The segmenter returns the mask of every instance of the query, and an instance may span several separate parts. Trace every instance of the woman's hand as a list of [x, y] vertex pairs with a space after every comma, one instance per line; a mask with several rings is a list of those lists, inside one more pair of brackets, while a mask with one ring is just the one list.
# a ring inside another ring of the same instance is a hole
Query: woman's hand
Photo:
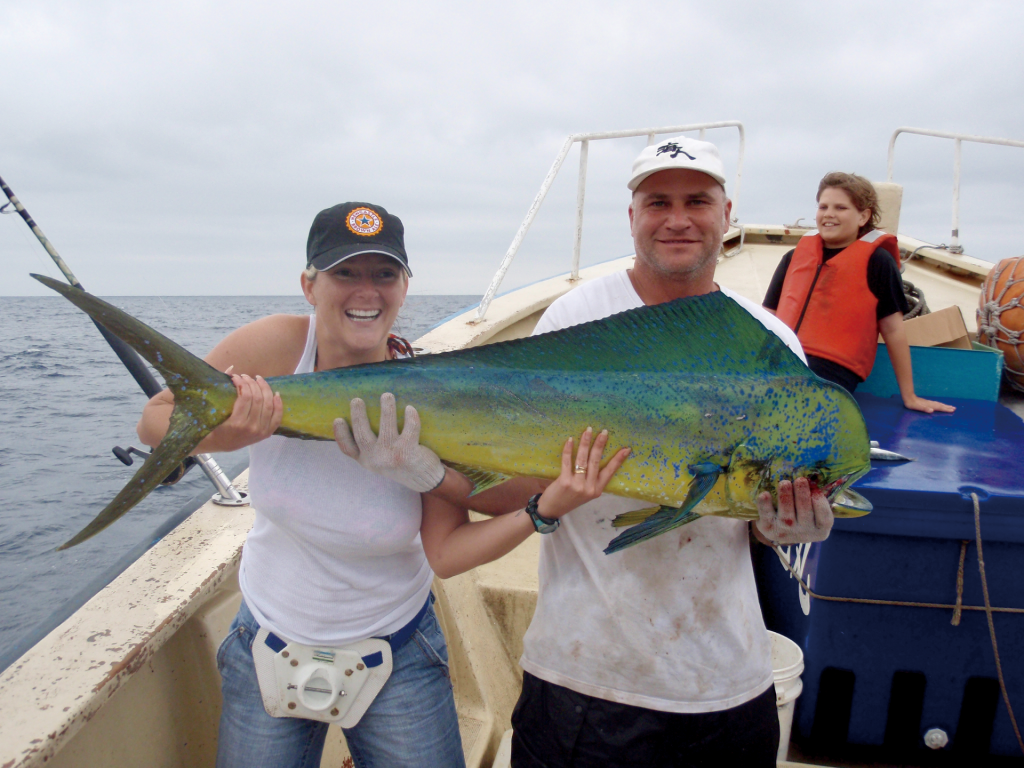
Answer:
[[755, 523], [755, 533], [761, 534], [757, 537], [767, 544], [789, 544], [822, 541], [828, 537], [834, 521], [831, 505], [821, 490], [816, 489], [812, 492], [807, 478], [798, 478], [794, 481], [782, 480], [778, 486], [779, 507], [776, 512], [770, 492], [762, 492], [757, 499], [759, 518]]
[[600, 467], [601, 458], [609, 438], [608, 430], [603, 430], [591, 444], [593, 432], [588, 426], [581, 437], [575, 463], [573, 461], [573, 439], [569, 438], [563, 447], [561, 472], [558, 478], [546, 488], [538, 501], [537, 510], [542, 517], [556, 519], [583, 504], [599, 497], [610, 480], [631, 452], [631, 448], [622, 448], [616, 453], [604, 468]]
[[445, 478], [445, 468], [436, 454], [427, 447], [419, 445], [420, 421], [417, 411], [411, 406], [406, 407], [403, 432], [398, 433], [395, 397], [390, 393], [383, 393], [380, 400], [381, 410], [379, 435], [375, 435], [369, 422], [364, 401], [357, 397], [350, 402], [351, 432], [347, 422], [340, 418], [334, 420], [334, 435], [340, 450], [366, 469], [395, 481], [417, 492], [426, 493], [438, 487]]
[[[221, 451], [237, 450], [254, 444], [272, 435], [280, 426], [283, 415], [283, 405], [280, 395], [273, 392], [269, 384], [260, 375], [253, 378], [245, 374], [239, 375], [233, 373], [231, 377], [236, 389], [238, 396], [234, 404], [231, 416], [210, 434], [216, 441], [216, 450]], [[230, 374], [233, 366], [225, 372]]]

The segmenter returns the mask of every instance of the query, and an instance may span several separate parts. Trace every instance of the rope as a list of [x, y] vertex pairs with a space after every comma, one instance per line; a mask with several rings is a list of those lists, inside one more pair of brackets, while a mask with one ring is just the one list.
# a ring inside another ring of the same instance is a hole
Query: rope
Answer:
[[784, 566], [807, 594], [816, 599], [831, 602], [846, 602], [850, 603], [953, 610], [952, 624], [958, 627], [962, 610], [984, 611], [986, 615], [994, 656], [998, 680], [1002, 694], [1020, 750], [1024, 753], [1024, 742], [1011, 706], [1003, 674], [992, 614], [999, 613], [1024, 614], [1024, 609], [995, 607], [991, 605], [984, 566], [980, 522], [980, 503], [976, 494], [971, 493], [973, 502], [979, 570], [983, 591], [985, 606], [963, 605], [962, 598], [964, 565], [968, 541], [962, 541], [957, 577], [957, 599], [954, 605], [945, 604], [829, 596], [815, 593], [792, 567], [787, 556], [783, 554], [778, 544], [771, 545]]
[[959, 626], [961, 618], [962, 608], [962, 597], [964, 577], [964, 568], [966, 552], [969, 541], [965, 540], [961, 542], [961, 548], [956, 583], [956, 602], [951, 623], [954, 626]]
[[[930, 310], [927, 305], [923, 292], [911, 282], [906, 280], [902, 280], [903, 286], [903, 291], [909, 307], [908, 312], [904, 314], [904, 320], [908, 320], [923, 315], [929, 314]], [[922, 245], [909, 254], [910, 255], [900, 260], [899, 274], [903, 275], [908, 263], [913, 260], [919, 251], [923, 248], [933, 246]]]
[[[831, 596], [820, 594], [812, 591], [792, 567], [777, 545], [773, 546], [782, 563], [797, 581], [803, 590], [816, 599], [832, 602], [842, 602], [903, 607], [932, 608], [950, 610], [957, 610], [958, 604], [931, 603]], [[990, 610], [994, 613], [1001, 613], [1024, 614], [1024, 608], [1010, 608], [977, 606], [961, 604], [958, 606], [962, 610], [985, 611]]]
[[978, 562], [983, 590], [986, 614], [994, 655], [998, 679], [1004, 702], [1006, 706], [1020, 749], [1024, 754], [1024, 743], [1013, 711], [1010, 703], [1001, 665], [991, 607], [989, 594], [984, 566], [980, 525], [980, 503], [977, 495], [972, 492], [971, 497], [973, 501], [978, 553]]
[[912, 319], [921, 315], [929, 314], [930, 310], [927, 304], [922, 290], [909, 281], [903, 280], [903, 289], [904, 295], [910, 308], [908, 312], [904, 314], [904, 320]]

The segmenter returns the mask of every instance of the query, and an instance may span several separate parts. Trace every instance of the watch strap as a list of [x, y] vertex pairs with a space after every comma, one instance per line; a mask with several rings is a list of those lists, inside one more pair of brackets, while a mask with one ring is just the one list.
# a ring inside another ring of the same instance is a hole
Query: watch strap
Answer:
[[560, 520], [546, 518], [539, 513], [537, 505], [541, 495], [538, 493], [529, 499], [525, 509], [535, 528], [540, 534], [546, 534], [554, 532], [560, 526]]

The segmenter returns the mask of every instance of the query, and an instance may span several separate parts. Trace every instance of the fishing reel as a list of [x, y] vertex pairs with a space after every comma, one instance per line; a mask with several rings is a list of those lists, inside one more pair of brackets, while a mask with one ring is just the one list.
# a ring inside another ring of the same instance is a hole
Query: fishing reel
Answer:
[[[116, 446], [112, 449], [112, 453], [126, 466], [132, 466], [134, 463], [133, 455], [143, 459], [145, 461], [152, 453], [138, 449], [134, 446], [130, 446], [126, 449]], [[197, 463], [194, 457], [189, 456], [182, 463], [177, 466], [161, 481], [161, 485], [173, 485], [180, 481], [191, 468]]]
[[[173, 485], [180, 481], [192, 467], [198, 465], [217, 489], [211, 500], [216, 504], [226, 506], [245, 506], [249, 504], [248, 494], [237, 490], [212, 457], [207, 454], [200, 454], [196, 456], [188, 456], [161, 481], [160, 485]], [[132, 466], [134, 462], [133, 455], [146, 460], [152, 453], [130, 446], [126, 449], [116, 446], [111, 451], [125, 466]]]

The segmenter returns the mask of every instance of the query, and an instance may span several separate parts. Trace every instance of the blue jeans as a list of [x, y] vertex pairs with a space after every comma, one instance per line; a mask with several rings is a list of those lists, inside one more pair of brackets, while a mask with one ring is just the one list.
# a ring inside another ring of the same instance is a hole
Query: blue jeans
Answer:
[[[393, 670], [391, 676], [357, 725], [343, 732], [357, 768], [463, 768], [465, 764], [449, 672], [446, 644], [431, 604], [411, 638], [393, 653]], [[243, 601], [229, 633], [218, 650], [217, 663], [222, 679], [223, 701], [216, 768], [319, 768], [328, 727], [327, 723], [297, 718], [272, 718], [265, 712], [258, 684], [251, 649], [259, 625]]]

